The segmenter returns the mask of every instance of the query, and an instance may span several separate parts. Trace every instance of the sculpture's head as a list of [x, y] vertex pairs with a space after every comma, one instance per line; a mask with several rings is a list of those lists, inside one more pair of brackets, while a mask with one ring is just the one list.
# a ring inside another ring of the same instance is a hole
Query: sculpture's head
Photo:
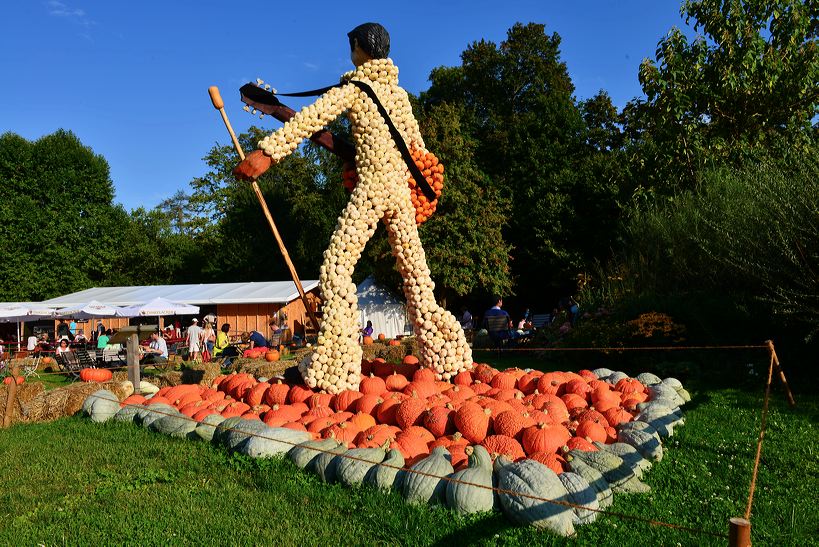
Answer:
[[377, 23], [365, 23], [358, 26], [348, 33], [351, 51], [351, 59], [354, 65], [358, 66], [372, 59], [388, 58], [390, 47], [389, 34], [383, 26]]

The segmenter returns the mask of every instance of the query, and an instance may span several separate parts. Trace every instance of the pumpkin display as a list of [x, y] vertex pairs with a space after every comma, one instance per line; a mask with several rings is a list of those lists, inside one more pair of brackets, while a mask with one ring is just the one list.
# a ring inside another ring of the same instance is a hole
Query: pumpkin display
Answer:
[[[540, 374], [511, 369], [501, 372], [482, 364], [449, 383], [438, 380], [430, 370], [403, 363], [412, 381], [382, 359], [374, 359], [372, 372], [360, 382], [361, 391], [348, 389], [333, 395], [299, 385], [259, 382], [251, 374], [237, 373], [215, 379], [212, 388], [186, 384], [164, 387], [150, 397], [134, 395], [108, 409], [96, 408], [98, 420], [112, 412], [116, 420], [131, 421], [157, 432], [183, 438], [201, 438], [257, 459], [287, 453], [297, 466], [317, 473], [322, 480], [352, 485], [366, 483], [383, 490], [398, 489], [410, 503], [444, 503], [459, 514], [502, 508], [512, 521], [571, 534], [570, 527], [594, 521], [596, 508], [609, 506], [614, 492], [643, 493], [651, 490], [641, 479], [653, 461], [662, 458], [662, 437], [683, 423], [678, 403], [682, 387], [673, 379], [652, 384], [655, 400], [632, 379], [612, 373], [604, 381], [591, 374], [555, 373]], [[514, 493], [571, 501], [576, 507], [548, 511], [536, 500]], [[603, 410], [578, 404], [617, 398], [621, 404]], [[630, 411], [624, 406], [631, 395], [649, 398]], [[526, 394], [519, 387], [527, 382], [545, 387]], [[493, 483], [511, 491], [497, 497], [491, 488]], [[99, 396], [87, 399], [83, 410], [90, 412]]]
[[7, 385], [10, 385], [14, 380], [17, 385], [23, 384], [25, 382], [25, 378], [22, 376], [17, 376], [16, 378], [12, 376], [8, 376], [3, 379], [3, 383]]

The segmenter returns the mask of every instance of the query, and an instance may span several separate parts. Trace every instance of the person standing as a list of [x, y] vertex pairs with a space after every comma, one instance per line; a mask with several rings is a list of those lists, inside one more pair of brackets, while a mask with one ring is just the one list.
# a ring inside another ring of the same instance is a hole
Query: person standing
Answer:
[[201, 349], [202, 328], [198, 326], [198, 318], [193, 318], [190, 326], [188, 327], [186, 335], [186, 340], [189, 350], [189, 356], [190, 360], [198, 360]]
[[27, 338], [27, 343], [26, 348], [28, 352], [34, 351], [37, 346], [39, 341], [38, 337], [34, 334], [33, 334]]
[[108, 342], [112, 333], [111, 329], [108, 329], [98, 336], [97, 341], [97, 349], [104, 349], [108, 344]]
[[68, 328], [71, 336], [75, 336], [77, 332], [77, 324], [76, 322], [73, 318], [70, 323]]
[[206, 350], [210, 356], [213, 356], [214, 345], [216, 340], [216, 335], [212, 325], [210, 322], [205, 321], [203, 331], [202, 329], [201, 342], [202, 342], [201, 346], [204, 352]]

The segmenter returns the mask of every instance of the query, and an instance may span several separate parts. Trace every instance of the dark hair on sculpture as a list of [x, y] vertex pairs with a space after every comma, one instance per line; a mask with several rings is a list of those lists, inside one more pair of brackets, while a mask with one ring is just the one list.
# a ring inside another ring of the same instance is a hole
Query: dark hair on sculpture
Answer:
[[365, 23], [358, 26], [348, 33], [351, 51], [355, 49], [356, 40], [360, 48], [371, 57], [375, 59], [384, 58], [388, 57], [390, 49], [390, 39], [387, 30], [381, 25], [377, 23]]

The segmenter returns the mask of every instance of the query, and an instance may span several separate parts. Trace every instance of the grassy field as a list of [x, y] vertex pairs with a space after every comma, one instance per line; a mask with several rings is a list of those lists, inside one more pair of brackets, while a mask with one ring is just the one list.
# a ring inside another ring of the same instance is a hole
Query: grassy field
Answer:
[[[327, 485], [284, 460], [253, 461], [204, 443], [167, 438], [130, 424], [96, 424], [76, 416], [47, 424], [17, 426], [0, 434], [0, 453], [4, 463], [0, 477], [0, 545], [107, 544], [180, 544], [213, 545], [238, 544], [331, 545], [384, 544], [409, 545], [450, 544], [563, 544], [565, 540], [531, 529], [512, 526], [500, 513], [461, 518], [442, 508], [408, 507], [397, 494], [383, 495], [369, 489]], [[648, 495], [616, 495], [611, 511], [726, 534], [728, 517], [744, 514], [758, 431], [764, 378], [715, 374], [716, 360], [658, 363], [683, 378], [695, 398], [686, 408], [686, 423], [666, 445], [666, 457], [652, 468], [644, 479], [653, 489]], [[816, 511], [816, 490], [819, 480], [817, 421], [819, 409], [815, 395], [797, 393], [799, 407], [790, 410], [781, 392], [774, 393], [752, 517], [755, 545], [819, 545], [819, 518]], [[602, 514], [596, 523], [578, 528], [577, 542], [592, 545], [725, 545], [727, 540]], [[494, 361], [496, 366], [555, 367], [541, 359], [510, 356], [489, 359], [482, 355], [481, 361]]]

